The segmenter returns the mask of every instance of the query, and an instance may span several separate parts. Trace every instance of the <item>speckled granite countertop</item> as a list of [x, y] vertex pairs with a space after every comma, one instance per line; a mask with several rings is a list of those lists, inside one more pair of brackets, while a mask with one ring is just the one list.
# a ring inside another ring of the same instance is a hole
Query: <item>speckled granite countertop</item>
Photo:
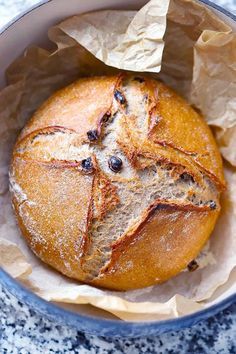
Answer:
[[[41, 316], [15, 298], [7, 291], [0, 286], [0, 354], [12, 354], [65, 353], [125, 353], [129, 354], [150, 353], [169, 353], [176, 354], [180, 353], [201, 354], [207, 353], [212, 354], [236, 354], [236, 304], [221, 312], [219, 314], [188, 329], [177, 332], [172, 332], [153, 337], [132, 339], [111, 339], [86, 335], [66, 326], [62, 326], [45, 318], [41, 318]], [[0, 0], [0, 28], [7, 22], [20, 12], [37, 3], [37, 0]], [[216, 3], [235, 13], [236, 13], [236, 0], [215, 0]]]

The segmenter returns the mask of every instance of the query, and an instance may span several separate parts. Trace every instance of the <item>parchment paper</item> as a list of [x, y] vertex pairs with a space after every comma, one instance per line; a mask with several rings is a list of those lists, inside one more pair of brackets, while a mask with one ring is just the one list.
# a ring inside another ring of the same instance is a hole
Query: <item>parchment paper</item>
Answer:
[[[52, 301], [80, 304], [88, 303], [108, 311], [125, 320], [155, 320], [180, 316], [194, 312], [211, 304], [215, 290], [223, 284], [226, 292], [230, 273], [236, 265], [236, 160], [236, 44], [236, 34], [204, 6], [189, 0], [171, 0], [169, 8], [166, 28], [166, 16], [169, 0], [152, 0], [139, 11], [105, 11], [75, 16], [48, 30], [50, 39], [57, 44], [58, 49], [53, 52], [34, 47], [28, 48], [21, 57], [11, 64], [7, 71], [8, 86], [0, 93], [0, 265], [10, 274], [45, 299]], [[225, 172], [228, 188], [222, 198], [222, 213], [208, 245], [204, 266], [192, 273], [183, 272], [173, 279], [163, 284], [139, 290], [124, 292], [112, 292], [81, 284], [63, 276], [45, 265], [33, 255], [20, 234], [12, 211], [8, 186], [8, 169], [13, 143], [18, 133], [32, 113], [52, 92], [82, 76], [114, 73], [118, 69], [150, 72], [160, 77], [183, 95], [202, 112], [209, 124], [214, 125], [218, 142], [225, 160]]]

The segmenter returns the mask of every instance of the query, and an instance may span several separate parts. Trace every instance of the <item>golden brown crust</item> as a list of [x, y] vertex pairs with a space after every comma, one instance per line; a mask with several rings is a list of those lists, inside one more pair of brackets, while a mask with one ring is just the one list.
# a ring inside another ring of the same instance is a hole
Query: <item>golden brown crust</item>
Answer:
[[212, 134], [210, 129], [200, 115], [178, 95], [173, 91], [165, 86], [161, 83], [152, 83], [153, 96], [156, 103], [155, 108], [152, 108], [152, 121], [159, 122], [150, 126], [149, 137], [151, 140], [163, 146], [169, 146], [191, 156], [196, 163], [206, 171], [215, 181], [221, 190], [224, 190], [225, 186], [222, 165], [222, 161]]
[[[203, 184], [203, 180], [201, 172], [198, 167], [192, 159], [187, 156], [176, 149], [172, 149], [167, 146], [163, 147], [158, 144], [152, 142], [147, 139], [143, 140], [140, 140], [137, 132], [136, 132], [131, 120], [128, 121], [126, 116], [122, 123], [122, 135], [119, 137], [118, 142], [121, 148], [124, 152], [128, 158], [133, 167], [137, 169], [142, 169], [146, 167], [146, 162], [145, 158], [149, 160], [153, 160], [157, 162], [161, 162], [163, 164], [170, 165], [168, 164], [174, 165], [178, 168], [185, 170], [191, 175], [194, 176], [195, 180], [200, 184]], [[144, 160], [139, 158], [143, 156]]]
[[109, 263], [102, 271], [99, 276], [92, 281], [92, 284], [117, 290], [127, 290], [139, 288], [141, 283], [143, 287], [161, 283], [176, 275], [195, 258], [204, 245], [213, 229], [217, 218], [219, 214], [219, 210], [211, 211], [192, 209], [188, 211], [184, 208], [174, 207], [170, 207], [157, 209], [155, 213], [150, 219], [120, 241], [113, 245], [112, 257]]
[[80, 266], [80, 257], [84, 252], [88, 238], [87, 228], [90, 209], [92, 187], [93, 179], [93, 175], [84, 175], [79, 172], [76, 166], [66, 165], [58, 165], [32, 161], [27, 161], [17, 158], [13, 162], [12, 179], [15, 192], [13, 202], [20, 227], [30, 246], [35, 253], [45, 262], [58, 269], [66, 275], [68, 271], [73, 275], [82, 279], [86, 278]]
[[124, 249], [131, 243], [135, 242], [139, 235], [142, 231], [143, 227], [148, 223], [151, 218], [160, 211], [168, 211], [173, 212], [177, 211], [188, 212], [200, 212], [200, 213], [204, 212], [211, 211], [210, 206], [206, 205], [200, 206], [194, 205], [191, 203], [185, 204], [187, 203], [177, 203], [170, 200], [156, 200], [145, 212], [142, 216], [137, 224], [130, 230], [120, 238], [114, 243], [112, 245], [113, 254], [111, 259], [109, 265], [106, 265], [105, 269], [102, 269], [101, 274], [104, 272], [107, 272], [107, 269], [112, 268], [113, 256], [116, 252], [116, 250], [121, 248]]
[[70, 85], [64, 89], [57, 92], [49, 98], [35, 114], [19, 136], [19, 140], [20, 140], [31, 132], [51, 126], [59, 126], [76, 131], [81, 140], [87, 140], [87, 131], [100, 128], [102, 117], [110, 110], [112, 103], [114, 91], [117, 85], [119, 85], [121, 79], [121, 75], [105, 77], [89, 78], [83, 78]]
[[[21, 133], [15, 146], [10, 170], [14, 206], [21, 230], [34, 252], [45, 262], [70, 277], [97, 285], [120, 290], [139, 288], [164, 281], [178, 273], [196, 256], [210, 235], [219, 214], [219, 192], [225, 188], [221, 158], [210, 130], [202, 118], [181, 98], [163, 84], [150, 78], [136, 78], [123, 74], [109, 77], [84, 78], [56, 93], [37, 111]], [[123, 159], [124, 166], [120, 173], [114, 173], [107, 169], [107, 161], [114, 152]], [[169, 180], [169, 187], [164, 186], [160, 198], [154, 194], [165, 179]], [[138, 213], [135, 206], [140, 195], [146, 200]], [[112, 219], [120, 217], [121, 223], [112, 228]], [[129, 220], [122, 220], [122, 215], [130, 211]], [[109, 134], [114, 137], [109, 142]], [[99, 232], [100, 228], [104, 229], [104, 233]], [[152, 177], [153, 169], [157, 172]]]

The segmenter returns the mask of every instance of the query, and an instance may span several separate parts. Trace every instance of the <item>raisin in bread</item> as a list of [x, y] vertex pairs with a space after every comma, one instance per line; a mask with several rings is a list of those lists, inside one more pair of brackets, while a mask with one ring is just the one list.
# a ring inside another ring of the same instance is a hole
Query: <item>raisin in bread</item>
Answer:
[[211, 234], [220, 211], [219, 194], [225, 187], [221, 158], [210, 129], [199, 114], [179, 96], [159, 81], [143, 76], [131, 76], [123, 73], [116, 76], [83, 78], [57, 92], [42, 105], [22, 131], [14, 148], [10, 173], [10, 182], [13, 204], [21, 231], [34, 253], [46, 263], [69, 277], [98, 286], [120, 290], [139, 288], [162, 282], [174, 276], [188, 265], [198, 254]]

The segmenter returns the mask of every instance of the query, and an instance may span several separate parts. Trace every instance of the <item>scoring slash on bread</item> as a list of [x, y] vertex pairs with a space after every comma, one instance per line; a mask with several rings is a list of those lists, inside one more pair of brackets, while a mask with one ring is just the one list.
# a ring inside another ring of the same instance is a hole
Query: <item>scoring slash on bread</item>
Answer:
[[14, 148], [10, 173], [10, 182], [13, 204], [21, 231], [34, 253], [46, 263], [69, 277], [98, 286], [118, 290], [141, 288], [168, 280], [185, 268], [197, 256], [212, 232], [220, 211], [220, 193], [225, 187], [221, 158], [210, 129], [199, 114], [178, 95], [159, 81], [146, 76], [138, 77], [122, 73], [115, 76], [110, 76], [83, 78], [57, 92], [42, 105], [22, 131]]

